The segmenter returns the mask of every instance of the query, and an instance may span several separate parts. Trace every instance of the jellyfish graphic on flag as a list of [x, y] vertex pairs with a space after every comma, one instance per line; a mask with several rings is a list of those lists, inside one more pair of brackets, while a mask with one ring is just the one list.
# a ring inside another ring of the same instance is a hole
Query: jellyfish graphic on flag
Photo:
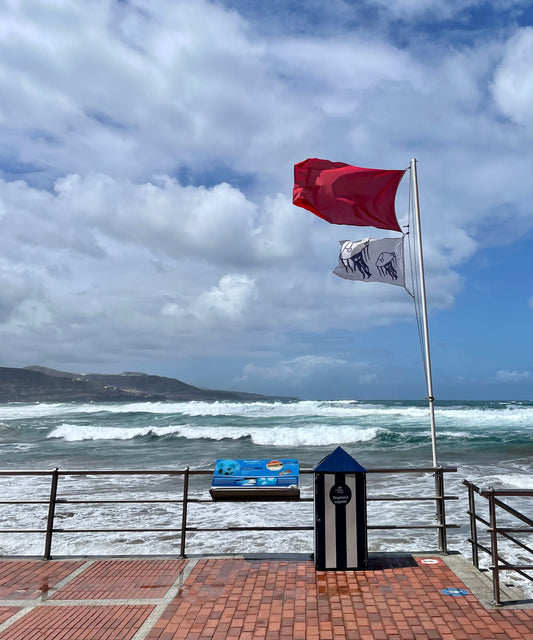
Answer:
[[403, 245], [403, 236], [398, 238], [389, 238], [377, 239], [367, 238], [359, 241], [341, 240], [338, 264], [333, 273], [345, 279], [369, 282], [382, 282], [405, 287]]

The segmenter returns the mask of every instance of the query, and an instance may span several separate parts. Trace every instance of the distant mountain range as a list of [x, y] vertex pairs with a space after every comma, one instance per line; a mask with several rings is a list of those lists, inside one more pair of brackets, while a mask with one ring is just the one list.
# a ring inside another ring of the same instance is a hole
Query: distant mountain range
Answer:
[[211, 401], [293, 401], [297, 398], [282, 397], [240, 392], [204, 389], [193, 386], [176, 379], [134, 372], [126, 372], [119, 374], [79, 374], [60, 371], [40, 366], [30, 366], [25, 368], [14, 368], [0, 367], [0, 403], [15, 402], [117, 402], [150, 401], [190, 401], [194, 400]]

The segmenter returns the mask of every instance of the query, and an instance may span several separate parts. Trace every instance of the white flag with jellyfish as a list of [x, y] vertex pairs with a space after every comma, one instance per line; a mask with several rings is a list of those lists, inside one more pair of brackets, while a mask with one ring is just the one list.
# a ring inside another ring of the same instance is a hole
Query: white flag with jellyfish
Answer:
[[403, 244], [404, 236], [397, 238], [374, 239], [368, 238], [358, 241], [350, 241], [346, 240], [340, 241], [341, 245], [338, 264], [333, 273], [346, 279], [370, 282], [382, 282], [405, 287]]

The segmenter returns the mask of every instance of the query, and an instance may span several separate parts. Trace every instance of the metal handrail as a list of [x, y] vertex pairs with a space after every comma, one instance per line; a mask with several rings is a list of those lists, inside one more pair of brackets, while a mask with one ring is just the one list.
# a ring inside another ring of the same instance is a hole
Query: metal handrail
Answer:
[[[25, 533], [46, 533], [44, 559], [51, 559], [52, 541], [54, 533], [96, 533], [165, 532], [180, 533], [180, 557], [186, 557], [186, 533], [192, 532], [253, 531], [296, 531], [313, 530], [314, 526], [281, 526], [269, 527], [263, 526], [245, 527], [229, 526], [212, 528], [189, 526], [187, 520], [189, 503], [213, 503], [212, 499], [194, 498], [189, 497], [189, 481], [191, 476], [204, 476], [213, 474], [213, 469], [204, 469], [192, 470], [188, 468], [177, 470], [71, 470], [0, 470], [0, 476], [51, 476], [50, 494], [48, 500], [2, 500], [0, 504], [11, 505], [31, 505], [39, 504], [48, 505], [48, 512], [46, 528], [24, 529], [0, 529], [0, 533], [6, 534]], [[55, 526], [56, 506], [68, 504], [144, 504], [146, 503], [161, 503], [182, 504], [181, 526], [173, 528], [150, 527], [134, 528], [129, 527], [113, 528], [64, 528]], [[125, 476], [132, 475], [183, 476], [183, 490], [181, 498], [150, 499], [71, 499], [58, 497], [59, 478], [63, 477], [84, 476], [103, 476], [106, 475]], [[434, 496], [405, 496], [401, 497], [377, 496], [367, 496], [366, 501], [435, 501], [437, 523], [428, 525], [368, 525], [367, 530], [436, 529], [438, 533], [439, 547], [443, 554], [447, 552], [446, 532], [447, 528], [457, 528], [459, 525], [447, 524], [445, 518], [445, 501], [458, 499], [458, 497], [444, 494], [443, 473], [448, 472], [456, 472], [457, 468], [429, 467], [421, 468], [382, 468], [365, 470], [369, 474], [414, 473], [434, 474], [436, 481], [436, 491]], [[315, 473], [312, 469], [300, 469], [300, 475]], [[298, 498], [297, 502], [313, 502], [313, 498]], [[252, 498], [248, 502], [259, 501]], [[275, 500], [277, 502], [290, 500]]]
[[[491, 564], [489, 568], [492, 572], [493, 588], [493, 599], [495, 604], [501, 605], [500, 571], [515, 571], [524, 578], [533, 582], [533, 577], [524, 571], [533, 570], [533, 564], [512, 564], [501, 557], [498, 552], [498, 536], [502, 536], [533, 556], [533, 549], [510, 534], [517, 533], [522, 534], [533, 534], [533, 520], [496, 497], [533, 497], [533, 489], [495, 489], [491, 486], [487, 489], [482, 489], [466, 479], [462, 483], [468, 488], [469, 502], [469, 509], [471, 537], [467, 540], [472, 544], [472, 562], [479, 570], [479, 549], [491, 556]], [[528, 525], [528, 527], [497, 527], [497, 506], [519, 520]], [[488, 521], [476, 513], [475, 493], [488, 500], [489, 516]], [[486, 532], [490, 534], [490, 548], [478, 542], [477, 522], [481, 522], [487, 527]]]

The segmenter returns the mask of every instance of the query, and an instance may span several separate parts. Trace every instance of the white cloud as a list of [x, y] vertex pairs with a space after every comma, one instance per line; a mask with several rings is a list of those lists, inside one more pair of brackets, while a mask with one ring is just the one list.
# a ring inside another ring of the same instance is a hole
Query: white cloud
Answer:
[[271, 380], [298, 387], [310, 379], [339, 373], [343, 376], [352, 376], [352, 380], [361, 384], [373, 384], [377, 379], [377, 374], [367, 370], [369, 365], [361, 362], [352, 363], [343, 359], [324, 356], [305, 355], [289, 360], [282, 361], [272, 366], [260, 366], [250, 363], [244, 366], [241, 381], [250, 381]]
[[533, 27], [524, 27], [515, 32], [511, 38], [506, 43], [502, 60], [495, 71], [492, 89], [494, 99], [502, 113], [515, 122], [530, 130], [533, 126], [533, 72], [532, 68], [533, 48]]
[[113, 176], [141, 179], [179, 167], [194, 168], [231, 164], [240, 171], [269, 170], [264, 156], [265, 142], [274, 140], [286, 144], [303, 132], [300, 123], [293, 121], [295, 99], [271, 70], [264, 43], [257, 39], [238, 14], [203, 0], [193, 0], [128, 3], [119, 8], [105, 1], [89, 6], [73, 2], [60, 5], [37, 0], [31, 5], [13, 5], [4, 11], [4, 36], [0, 49], [2, 88], [0, 122], [4, 128], [4, 153], [11, 151], [10, 159], [36, 167], [35, 180], [76, 172], [82, 174], [95, 170]]
[[231, 320], [235, 320], [241, 317], [249, 305], [253, 303], [257, 298], [256, 282], [243, 274], [230, 274], [222, 277], [217, 287], [213, 287], [210, 291], [201, 295], [197, 300], [195, 306], [196, 315], [200, 317], [205, 314], [209, 315], [213, 313], [228, 317]]
[[281, 202], [279, 197], [267, 202], [263, 212], [240, 191], [224, 182], [209, 188], [203, 187], [183, 186], [168, 176], [155, 177], [149, 182], [137, 183], [100, 174], [79, 175], [72, 174], [57, 180], [52, 192], [32, 187], [22, 181], [10, 182], [0, 181], [0, 204], [12, 230], [11, 238], [5, 237], [3, 242], [18, 241], [30, 252], [37, 247], [60, 251], [74, 251], [104, 257], [105, 245], [98, 238], [103, 235], [117, 242], [131, 243], [156, 252], [163, 252], [173, 258], [193, 257], [199, 261], [232, 264], [249, 264], [254, 261], [271, 262], [290, 258], [294, 253], [294, 243], [290, 242], [290, 235], [306, 235], [303, 216], [297, 216], [287, 201]]
[[11, 267], [4, 269], [0, 277], [0, 323], [9, 321], [13, 315], [25, 302], [28, 296], [32, 298], [35, 304], [40, 304], [39, 300], [41, 293], [39, 289], [35, 284], [29, 274], [20, 269]]
[[204, 291], [190, 301], [187, 306], [181, 306], [175, 302], [166, 302], [161, 311], [162, 315], [179, 318], [188, 321], [193, 320], [203, 326], [213, 327], [219, 326], [221, 322], [230, 322], [229, 326], [236, 326], [240, 327], [247, 311], [254, 303], [258, 297], [256, 284], [254, 280], [243, 274], [229, 274], [222, 277], [217, 285], [212, 287], [209, 291]]
[[532, 376], [531, 371], [526, 371], [510, 370], [506, 369], [497, 371], [496, 378], [498, 382], [507, 383], [520, 383], [529, 380]]

